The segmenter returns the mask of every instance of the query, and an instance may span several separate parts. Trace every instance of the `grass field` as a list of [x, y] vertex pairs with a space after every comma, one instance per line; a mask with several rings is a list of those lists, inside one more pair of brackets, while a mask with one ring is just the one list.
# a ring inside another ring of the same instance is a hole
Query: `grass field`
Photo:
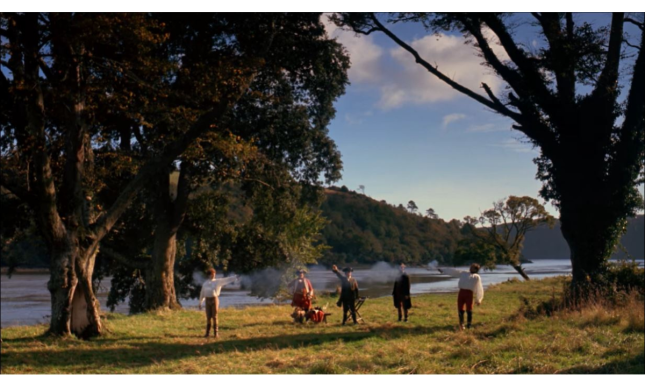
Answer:
[[196, 311], [166, 312], [132, 316], [106, 314], [104, 321], [109, 332], [103, 337], [89, 341], [82, 341], [74, 338], [56, 339], [42, 336], [46, 326], [13, 327], [2, 330], [1, 370], [3, 374], [116, 373], [164, 374], [169, 373], [268, 374], [272, 373], [303, 374], [327, 373], [390, 374], [429, 373], [437, 374], [540, 373], [645, 373], [644, 302], [633, 297], [617, 308], [597, 306], [581, 312], [561, 312], [549, 317], [526, 312], [545, 300], [558, 295], [563, 289], [564, 277], [537, 281], [504, 283], [488, 289], [482, 306], [475, 308], [473, 330], [457, 331], [456, 294], [436, 294], [414, 297], [410, 323], [398, 323], [390, 298], [368, 300], [361, 310], [365, 324], [340, 326], [341, 312], [330, 298], [318, 300], [318, 305], [330, 304], [328, 324], [295, 324], [290, 321], [290, 306], [260, 306], [241, 309], [225, 309], [220, 312], [220, 339], [204, 339], [204, 315]]

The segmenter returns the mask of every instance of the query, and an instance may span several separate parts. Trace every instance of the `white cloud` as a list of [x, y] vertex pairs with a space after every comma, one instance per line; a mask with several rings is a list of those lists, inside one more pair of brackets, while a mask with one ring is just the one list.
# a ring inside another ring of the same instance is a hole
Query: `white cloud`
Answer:
[[322, 21], [329, 37], [334, 38], [344, 46], [349, 54], [351, 63], [349, 74], [350, 83], [372, 83], [377, 82], [382, 75], [382, 70], [380, 67], [379, 61], [383, 54], [384, 50], [373, 42], [373, 36], [357, 36], [354, 32], [343, 30], [328, 19], [329, 14], [322, 14]]
[[[438, 35], [428, 35], [409, 43], [423, 58], [447, 76], [464, 86], [476, 92], [484, 94], [480, 89], [481, 83], [486, 83], [495, 92], [501, 88], [503, 81], [489, 70], [481, 65], [482, 59], [477, 56], [477, 51], [470, 45], [465, 45], [462, 36]], [[390, 54], [402, 69], [394, 76], [389, 78], [391, 82], [381, 87], [381, 99], [378, 104], [384, 109], [395, 108], [407, 103], [416, 104], [430, 103], [454, 99], [461, 94], [431, 74], [424, 68], [415, 62], [411, 55], [401, 47], [390, 50]], [[498, 45], [493, 42], [494, 35], [490, 32], [486, 32], [493, 50], [502, 61], [508, 59], [506, 52]]]
[[509, 130], [509, 129], [499, 125], [491, 123], [486, 124], [474, 125], [473, 125], [469, 127], [466, 131], [466, 132], [475, 133], [486, 133], [506, 131]]
[[[408, 104], [416, 105], [451, 100], [462, 95], [456, 91], [415, 62], [411, 54], [399, 47], [386, 51], [374, 42], [374, 34], [368, 36], [360, 35], [341, 29], [328, 20], [328, 15], [323, 15], [323, 22], [329, 36], [337, 39], [348, 51], [351, 62], [349, 73], [349, 79], [352, 84], [360, 84], [373, 87], [378, 90], [380, 97], [377, 106], [384, 110], [392, 109]], [[426, 60], [433, 65], [437, 65], [440, 71], [454, 80], [476, 92], [486, 95], [480, 88], [482, 82], [487, 83], [494, 92], [500, 90], [503, 81], [481, 64], [482, 60], [477, 54], [477, 50], [471, 45], [465, 45], [463, 37], [440, 34], [431, 34], [408, 43]], [[485, 36], [489, 39], [491, 48], [503, 62], [509, 57], [497, 42], [494, 34], [488, 30], [484, 30]], [[395, 63], [386, 63], [389, 58]]]
[[458, 113], [454, 113], [444, 116], [443, 119], [442, 123], [444, 130], [451, 123], [465, 118], [466, 116], [463, 114]]

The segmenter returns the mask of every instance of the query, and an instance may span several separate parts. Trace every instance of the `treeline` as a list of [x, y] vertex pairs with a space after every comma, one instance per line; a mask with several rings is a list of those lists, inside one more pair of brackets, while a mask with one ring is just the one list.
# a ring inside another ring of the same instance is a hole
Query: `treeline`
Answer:
[[395, 206], [382, 201], [377, 201], [366, 196], [349, 190], [345, 187], [340, 188], [332, 187], [326, 190], [326, 198], [321, 207], [323, 214], [330, 222], [322, 231], [322, 242], [330, 246], [321, 259], [322, 263], [342, 262], [351, 263], [372, 263], [380, 261], [393, 262], [404, 261], [409, 264], [421, 264], [436, 260], [442, 263], [451, 262], [453, 254], [461, 237], [461, 223], [455, 220], [447, 222], [441, 219], [434, 219], [410, 212], [401, 205]]

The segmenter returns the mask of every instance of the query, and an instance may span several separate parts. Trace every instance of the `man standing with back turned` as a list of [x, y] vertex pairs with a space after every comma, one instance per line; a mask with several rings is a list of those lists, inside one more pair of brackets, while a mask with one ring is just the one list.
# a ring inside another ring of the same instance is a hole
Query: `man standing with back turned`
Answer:
[[202, 287], [199, 300], [199, 309], [201, 310], [204, 300], [206, 304], [206, 313], [207, 323], [205, 337], [209, 337], [211, 326], [211, 320], [213, 320], [213, 330], [215, 338], [219, 338], [218, 329], [218, 320], [219, 298], [222, 286], [235, 282], [240, 276], [235, 276], [226, 278], [216, 279], [216, 271], [212, 268], [207, 271], [210, 280], [205, 281]]
[[484, 296], [484, 292], [481, 278], [478, 273], [480, 269], [480, 265], [476, 263], [472, 263], [468, 271], [457, 270], [450, 268], [436, 268], [440, 273], [459, 278], [458, 287], [459, 287], [458, 302], [459, 328], [463, 331], [464, 327], [464, 312], [467, 313], [467, 328], [472, 328], [472, 317], [473, 303], [480, 305]]
[[409, 276], [405, 271], [406, 265], [402, 263], [399, 268], [400, 274], [395, 281], [392, 295], [393, 295], [394, 306], [398, 311], [398, 321], [401, 321], [404, 313], [404, 321], [408, 322], [408, 310], [412, 307], [411, 303], [410, 290], [411, 285]]

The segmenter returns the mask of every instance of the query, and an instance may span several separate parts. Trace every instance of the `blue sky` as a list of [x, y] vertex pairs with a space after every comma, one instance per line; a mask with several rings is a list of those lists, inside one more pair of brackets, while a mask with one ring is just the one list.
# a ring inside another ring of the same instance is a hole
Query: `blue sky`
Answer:
[[[538, 197], [541, 182], [535, 180], [536, 168], [532, 160], [540, 154], [528, 144], [522, 134], [511, 129], [512, 122], [453, 90], [413, 62], [413, 58], [380, 33], [358, 37], [350, 32], [342, 31], [328, 24], [328, 33], [346, 46], [352, 61], [349, 77], [351, 84], [336, 104], [337, 116], [330, 126], [330, 135], [336, 142], [341, 152], [344, 166], [343, 179], [334, 185], [344, 185], [353, 190], [364, 184], [367, 196], [396, 205], [413, 199], [422, 212], [431, 207], [443, 220], [460, 219], [467, 215], [473, 216], [491, 207], [493, 202], [510, 195]], [[482, 59], [477, 57], [475, 48], [465, 44], [460, 35], [433, 36], [419, 27], [404, 24], [391, 29], [447, 75], [478, 92], [482, 80], [498, 92], [504, 87], [503, 82], [480, 64]], [[520, 26], [517, 38], [524, 44], [536, 47], [541, 43], [528, 26]], [[557, 216], [557, 209], [547, 204], [548, 211]], [[587, 14], [586, 18], [603, 19], [601, 15]], [[507, 54], [498, 47], [498, 55], [503, 57]]]

